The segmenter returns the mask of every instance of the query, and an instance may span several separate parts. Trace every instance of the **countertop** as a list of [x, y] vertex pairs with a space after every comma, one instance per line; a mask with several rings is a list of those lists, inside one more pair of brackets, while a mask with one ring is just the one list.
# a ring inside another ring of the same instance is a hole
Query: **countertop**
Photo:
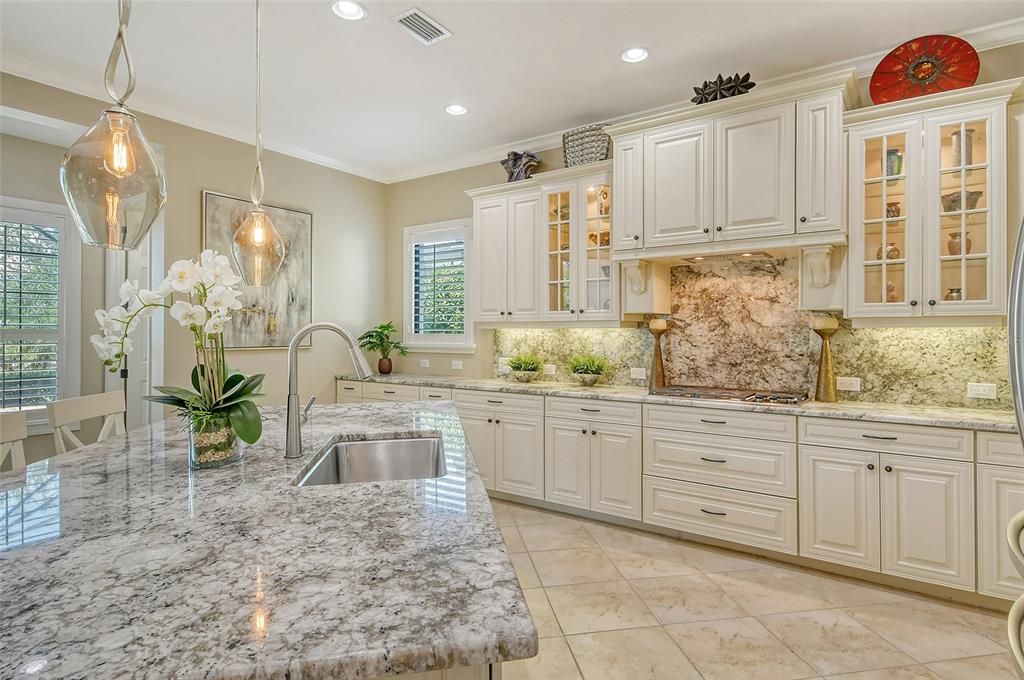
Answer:
[[[281, 408], [264, 408], [264, 436], [238, 463], [220, 469], [188, 471], [187, 438], [176, 418], [0, 476], [6, 525], [0, 546], [0, 678], [218, 677], [358, 678], [526, 658], [537, 654], [537, 634], [452, 404], [423, 402], [315, 407], [303, 429], [305, 457], [292, 462], [283, 459], [284, 413]], [[299, 487], [292, 484], [302, 465], [333, 440], [418, 437], [443, 434], [449, 475], [437, 479]]]
[[[527, 383], [501, 379], [471, 379], [446, 376], [432, 376], [412, 374], [393, 374], [386, 376], [373, 376], [365, 381], [410, 385], [555, 396], [623, 401], [795, 415], [799, 416], [936, 426], [984, 431], [1017, 433], [1017, 425], [1012, 411], [849, 401], [830, 403], [808, 401], [798, 405], [779, 405], [741, 402], [687, 399], [650, 395], [645, 387], [603, 385], [587, 388], [576, 384], [538, 381]], [[355, 375], [335, 375], [337, 380], [359, 380]]]

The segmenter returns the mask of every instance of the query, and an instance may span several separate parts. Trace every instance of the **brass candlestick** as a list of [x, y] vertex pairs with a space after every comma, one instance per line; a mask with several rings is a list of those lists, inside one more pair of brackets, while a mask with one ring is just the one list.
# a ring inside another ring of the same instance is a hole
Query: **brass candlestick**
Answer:
[[667, 328], [649, 328], [649, 330], [654, 337], [654, 349], [649, 379], [649, 388], [652, 389], [665, 386], [664, 366], [661, 345], [661, 336], [667, 332]]
[[830, 339], [838, 329], [834, 328], [813, 328], [814, 332], [822, 338], [822, 344], [815, 396], [815, 400], [821, 402], [838, 402], [835, 370], [830, 343]]

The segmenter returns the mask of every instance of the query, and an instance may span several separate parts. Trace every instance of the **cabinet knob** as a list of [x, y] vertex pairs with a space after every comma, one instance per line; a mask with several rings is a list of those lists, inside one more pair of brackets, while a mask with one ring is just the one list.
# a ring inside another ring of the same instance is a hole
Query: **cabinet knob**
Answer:
[[706, 234], [710, 232], [709, 228], [704, 228], [703, 231]]
[[501, 311], [500, 314], [500, 315], [504, 316], [505, 315], [505, 311]]
[[868, 470], [873, 470], [875, 469], [875, 465], [872, 463], [870, 463], [866, 466]]
[[909, 306], [916, 307], [918, 303], [918, 301], [916, 300], [911, 300], [909, 304], [911, 305]]
[[887, 472], [892, 472], [893, 470], [893, 468], [891, 466], [887, 465], [883, 469]]
[[495, 424], [500, 424], [500, 419], [496, 419], [495, 422]]
[[588, 429], [584, 428], [580, 431], [584, 434], [587, 434], [587, 430]]
[[595, 435], [597, 434], [596, 430], [591, 430], [591, 435]]
[[718, 232], [722, 232], [723, 228], [721, 226], [717, 226], [719, 227], [716, 227], [716, 231]]
[[570, 309], [570, 314], [575, 314], [576, 312], [576, 310], [574, 309]]
[[487, 421], [488, 423], [492, 423], [493, 421], [493, 419], [492, 418], [488, 418]]
[[803, 216], [802, 215], [799, 219], [800, 222], [802, 223], [806, 223], [807, 221], [807, 217]]
[[509, 311], [506, 313], [510, 316], [513, 314], [511, 313], [513, 312]]
[[633, 240], [635, 241], [638, 241], [640, 237], [638, 234], [634, 234], [633, 236]]
[[928, 302], [929, 306], [935, 306], [936, 304], [936, 300], [932, 299], [931, 298]]
[[578, 310], [578, 313], [582, 315], [586, 310], [581, 308], [582, 309]]

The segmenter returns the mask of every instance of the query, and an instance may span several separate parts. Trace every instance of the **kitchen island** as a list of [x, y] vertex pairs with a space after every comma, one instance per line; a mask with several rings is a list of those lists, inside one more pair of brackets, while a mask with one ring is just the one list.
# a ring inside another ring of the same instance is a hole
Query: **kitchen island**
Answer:
[[[216, 677], [363, 678], [470, 666], [481, 667], [537, 654], [537, 635], [453, 406], [447, 402], [316, 407], [303, 428], [303, 458], [284, 460], [284, 409], [264, 408], [264, 438], [246, 450], [243, 461], [220, 469], [189, 471], [187, 463], [187, 435], [176, 418], [1, 475], [6, 532], [0, 553], [0, 678]], [[335, 441], [436, 436], [444, 437], [448, 475], [434, 479], [299, 487], [294, 482], [311, 458]]]

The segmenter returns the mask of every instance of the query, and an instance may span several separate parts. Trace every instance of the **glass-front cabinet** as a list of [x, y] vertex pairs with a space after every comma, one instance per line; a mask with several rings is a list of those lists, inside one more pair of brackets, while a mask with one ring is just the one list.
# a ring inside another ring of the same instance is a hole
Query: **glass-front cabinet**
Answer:
[[549, 317], [570, 316], [576, 312], [573, 303], [573, 280], [572, 273], [574, 261], [573, 250], [572, 218], [575, 211], [572, 205], [574, 191], [572, 185], [566, 184], [545, 189], [543, 203], [546, 208], [546, 233], [547, 265], [546, 270], [547, 276], [544, 314]]
[[1002, 154], [1005, 104], [967, 109], [960, 107], [851, 127], [849, 131], [850, 171], [850, 242], [849, 317], [988, 315], [1005, 313], [1006, 239], [1004, 211], [1005, 161]]

